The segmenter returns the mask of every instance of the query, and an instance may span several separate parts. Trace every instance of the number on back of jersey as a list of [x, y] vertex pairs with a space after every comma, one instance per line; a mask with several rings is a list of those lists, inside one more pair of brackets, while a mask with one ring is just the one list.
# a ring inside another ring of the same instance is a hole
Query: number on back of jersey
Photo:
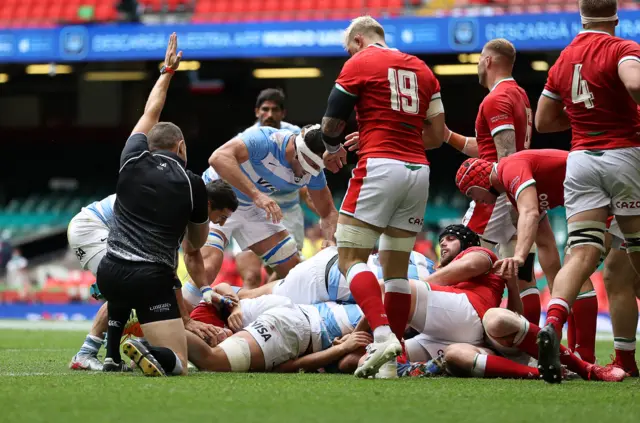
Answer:
[[388, 68], [388, 78], [390, 85], [391, 96], [390, 98], [392, 110], [399, 111], [401, 110], [406, 113], [413, 114], [418, 114], [419, 110], [418, 82], [416, 73], [408, 70]]
[[574, 69], [572, 81], [572, 91], [571, 89], [572, 102], [575, 104], [579, 103], [583, 103], [588, 110], [594, 107], [593, 99], [594, 99], [593, 93], [590, 92], [587, 81], [582, 78], [581, 74], [582, 64], [575, 64]]

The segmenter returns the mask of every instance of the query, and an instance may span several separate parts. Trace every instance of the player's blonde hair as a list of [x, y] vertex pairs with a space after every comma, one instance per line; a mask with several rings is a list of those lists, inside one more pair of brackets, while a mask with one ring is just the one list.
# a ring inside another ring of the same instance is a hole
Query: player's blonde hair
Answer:
[[498, 38], [490, 41], [485, 44], [484, 49], [489, 50], [494, 53], [505, 58], [509, 64], [513, 65], [515, 62], [516, 54], [516, 50], [514, 46], [511, 42], [506, 39], [502, 38]]
[[370, 16], [367, 15], [358, 17], [352, 20], [348, 28], [345, 30], [343, 43], [345, 48], [346, 48], [356, 35], [360, 34], [366, 36], [380, 37], [384, 42], [385, 34], [384, 29], [380, 23]]

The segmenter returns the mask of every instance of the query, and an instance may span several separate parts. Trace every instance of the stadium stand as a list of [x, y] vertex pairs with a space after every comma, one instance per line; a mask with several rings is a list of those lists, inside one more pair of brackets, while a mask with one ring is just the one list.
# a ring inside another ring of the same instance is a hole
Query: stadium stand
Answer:
[[[511, 13], [577, 12], [577, 1], [571, 0], [306, 0], [138, 0], [138, 13], [145, 14], [170, 13], [191, 15], [193, 23], [208, 23], [262, 21], [347, 19], [366, 13], [376, 17], [390, 17], [404, 15], [435, 16], [456, 15], [496, 15]], [[89, 22], [106, 22], [119, 20], [118, 0], [3, 0], [0, 4], [0, 27], [50, 27], [60, 24], [71, 24]], [[639, 0], [624, 0], [620, 2], [620, 9], [640, 9]]]

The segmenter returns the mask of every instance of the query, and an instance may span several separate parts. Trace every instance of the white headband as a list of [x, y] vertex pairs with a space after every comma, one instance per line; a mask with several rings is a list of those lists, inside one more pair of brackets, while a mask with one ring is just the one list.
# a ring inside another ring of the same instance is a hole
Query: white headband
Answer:
[[[299, 161], [303, 169], [314, 177], [319, 175], [321, 171], [325, 168], [323, 159], [310, 150], [304, 141], [303, 133], [302, 132], [295, 138], [295, 143], [298, 154], [297, 155]], [[305, 133], [312, 130], [317, 130], [321, 128], [320, 124], [316, 124], [305, 130]], [[310, 160], [320, 168], [317, 169], [307, 162], [307, 158]]]
[[617, 14], [607, 17], [591, 17], [585, 16], [581, 14], [581, 23], [584, 24], [596, 23], [607, 22], [613, 22], [619, 19]]

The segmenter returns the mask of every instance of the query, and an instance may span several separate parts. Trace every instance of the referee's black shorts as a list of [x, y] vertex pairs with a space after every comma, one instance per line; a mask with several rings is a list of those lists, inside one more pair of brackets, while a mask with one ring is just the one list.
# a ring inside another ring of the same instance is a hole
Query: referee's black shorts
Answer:
[[174, 271], [167, 266], [153, 263], [128, 261], [106, 254], [100, 262], [97, 272], [97, 281], [99, 290], [111, 305], [124, 308], [135, 309], [138, 319], [141, 324], [180, 318], [180, 312], [174, 290], [181, 288], [181, 284]]

